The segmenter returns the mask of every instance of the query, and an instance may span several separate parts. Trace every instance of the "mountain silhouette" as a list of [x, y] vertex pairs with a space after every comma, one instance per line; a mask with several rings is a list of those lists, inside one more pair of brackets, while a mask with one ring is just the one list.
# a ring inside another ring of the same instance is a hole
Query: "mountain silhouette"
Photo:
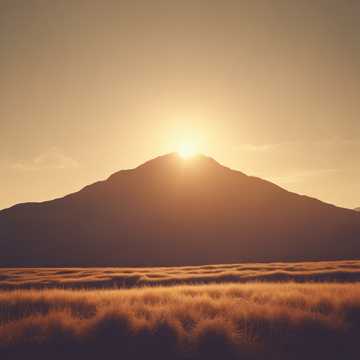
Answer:
[[77, 192], [59, 199], [38, 203], [25, 203], [0, 211], [0, 266], [142, 266], [204, 264], [213, 263], [234, 263], [242, 261], [271, 261], [340, 259], [360, 257], [360, 214], [354, 211], [337, 207], [306, 196], [302, 196], [285, 190], [270, 182], [224, 167], [211, 158], [201, 155], [185, 160], [175, 154], [168, 154], [149, 161], [134, 169], [118, 171], [107, 179], [88, 186]]

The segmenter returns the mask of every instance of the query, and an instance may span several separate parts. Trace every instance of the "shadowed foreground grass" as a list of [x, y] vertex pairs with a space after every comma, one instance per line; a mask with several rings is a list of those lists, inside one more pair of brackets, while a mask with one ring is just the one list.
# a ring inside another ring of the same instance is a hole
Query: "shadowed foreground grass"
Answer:
[[0, 359], [6, 359], [161, 359], [355, 359], [359, 359], [360, 313], [360, 284], [340, 284], [251, 283], [247, 284], [224, 284], [163, 287], [113, 290], [20, 290], [0, 292]]

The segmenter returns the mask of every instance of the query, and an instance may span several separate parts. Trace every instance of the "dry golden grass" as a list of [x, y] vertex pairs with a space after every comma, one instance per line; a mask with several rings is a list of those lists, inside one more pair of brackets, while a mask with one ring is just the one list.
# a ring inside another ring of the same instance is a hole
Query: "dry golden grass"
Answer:
[[17, 359], [96, 359], [101, 357], [108, 359], [296, 359], [359, 359], [358, 340], [360, 333], [360, 284], [260, 283], [238, 284], [191, 285], [109, 290], [17, 290], [0, 292], [0, 358]]
[[0, 269], [0, 289], [37, 288], [87, 288], [132, 287], [185, 284], [229, 283], [240, 282], [268, 281], [273, 282], [286, 281], [307, 282], [311, 281], [328, 282], [347, 282], [360, 281], [360, 261], [356, 260], [343, 261], [284, 263], [248, 263], [224, 265], [213, 265], [177, 267], [143, 268], [4, 268]]

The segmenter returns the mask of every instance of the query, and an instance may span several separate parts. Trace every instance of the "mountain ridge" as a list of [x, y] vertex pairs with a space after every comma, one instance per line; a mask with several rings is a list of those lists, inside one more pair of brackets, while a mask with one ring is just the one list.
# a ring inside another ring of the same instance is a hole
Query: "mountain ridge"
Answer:
[[3, 209], [0, 209], [0, 213], [20, 206], [27, 205], [45, 204], [49, 202], [60, 200], [77, 194], [85, 190], [85, 191], [98, 185], [114, 180], [117, 176], [137, 170], [144, 169], [150, 165], [152, 165], [164, 159], [176, 161], [185, 165], [191, 162], [195, 159], [205, 160], [209, 163], [211, 162], [216, 165], [220, 168], [228, 170], [245, 176], [252, 179], [258, 180], [269, 183], [278, 188], [291, 194], [295, 194], [301, 196], [314, 200], [333, 207], [340, 208], [346, 210], [351, 210], [360, 211], [360, 207], [354, 209], [350, 209], [332, 204], [332, 203], [325, 202], [317, 198], [302, 194], [298, 194], [292, 191], [286, 189], [268, 180], [263, 179], [259, 177], [255, 176], [248, 175], [238, 170], [227, 167], [221, 164], [214, 159], [210, 157], [200, 154], [194, 155], [192, 159], [182, 159], [180, 155], [175, 152], [167, 154], [158, 156], [139, 165], [134, 168], [127, 169], [123, 169], [115, 172], [104, 179], [96, 181], [93, 183], [86, 185], [77, 191], [55, 198], [49, 200], [39, 201], [35, 201], [19, 203]]

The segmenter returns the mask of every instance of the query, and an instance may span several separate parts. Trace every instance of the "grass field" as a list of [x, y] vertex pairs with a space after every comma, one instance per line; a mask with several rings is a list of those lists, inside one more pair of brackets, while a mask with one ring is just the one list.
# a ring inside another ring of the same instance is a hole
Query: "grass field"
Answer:
[[347, 261], [335, 261], [286, 263], [251, 263], [179, 267], [125, 268], [0, 268], [0, 289], [6, 290], [24, 288], [98, 288], [112, 288], [116, 287], [125, 288], [148, 286], [168, 286], [182, 284], [240, 283], [259, 281], [264, 282], [349, 282], [360, 281], [360, 260], [349, 260]]
[[[360, 313], [360, 283], [331, 283], [259, 282], [242, 284], [236, 283], [219, 284], [156, 286], [127, 289], [17, 289], [0, 291], [0, 359], [6, 359], [131, 359], [306, 359], [359, 359]], [[4, 269], [0, 274], [12, 274], [12, 283], [36, 283], [35, 277], [49, 280], [54, 286], [54, 278], [58, 277], [55, 284], [73, 283], [74, 274], [88, 281], [96, 274], [105, 276], [106, 272], [129, 274], [125, 271], [137, 272], [140, 277], [156, 279], [155, 274], [165, 275], [157, 279], [179, 278], [180, 274], [188, 281], [194, 275], [197, 282], [199, 274], [193, 275], [197, 270], [202, 275], [218, 276], [216, 270], [220, 272], [232, 271], [241, 265], [199, 267], [151, 269], [42, 269]], [[287, 272], [297, 272], [328, 273], [335, 270], [350, 273], [357, 271], [358, 262], [340, 262], [334, 270], [334, 263], [264, 264], [242, 265], [244, 273], [256, 272], [263, 273], [282, 268]]]

